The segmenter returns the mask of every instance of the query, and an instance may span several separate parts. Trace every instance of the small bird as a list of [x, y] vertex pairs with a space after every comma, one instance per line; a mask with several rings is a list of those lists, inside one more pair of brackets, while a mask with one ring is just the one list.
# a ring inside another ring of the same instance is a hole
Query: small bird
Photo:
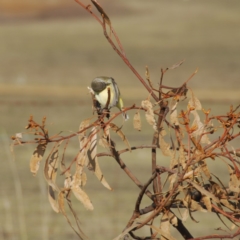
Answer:
[[[123, 106], [124, 106], [119, 89], [114, 79], [110, 77], [100, 76], [102, 77], [97, 77], [92, 81], [91, 86], [92, 89], [94, 93], [94, 95], [97, 101], [98, 101], [102, 108], [108, 107], [108, 109], [109, 109], [115, 106], [121, 111], [123, 110]], [[123, 116], [126, 122], [126, 119], [127, 121], [129, 117], [128, 116], [125, 112], [123, 112]], [[108, 101], [108, 88], [110, 91], [110, 98], [108, 106], [106, 106], [106, 105]]]

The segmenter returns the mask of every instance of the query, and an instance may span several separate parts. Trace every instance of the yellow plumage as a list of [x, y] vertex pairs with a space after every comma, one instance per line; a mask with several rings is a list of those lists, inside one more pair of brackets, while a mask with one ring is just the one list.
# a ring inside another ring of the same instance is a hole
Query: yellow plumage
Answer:
[[[96, 77], [92, 82], [91, 86], [95, 96], [96, 100], [100, 103], [102, 109], [103, 108], [108, 107], [108, 109], [115, 106], [119, 108], [120, 111], [124, 110], [123, 109], [123, 101], [118, 87], [114, 79], [110, 77]], [[110, 89], [110, 100], [108, 106], [106, 106], [108, 99], [108, 92]], [[127, 114], [125, 113], [123, 113], [123, 115], [126, 121], [129, 118]]]

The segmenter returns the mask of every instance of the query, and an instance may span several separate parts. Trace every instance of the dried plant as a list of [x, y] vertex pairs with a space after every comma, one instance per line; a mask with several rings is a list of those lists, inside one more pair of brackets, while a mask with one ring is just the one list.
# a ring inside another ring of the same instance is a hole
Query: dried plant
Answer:
[[[99, 13], [92, 12], [91, 5], [86, 6], [79, 0], [75, 1], [93, 16], [103, 28], [103, 32], [107, 40], [114, 50], [132, 71], [136, 77], [147, 91], [150, 97], [142, 101], [141, 106], [133, 105], [124, 109], [124, 111], [135, 111], [133, 122], [134, 129], [141, 131], [141, 122], [140, 111], [144, 112], [146, 119], [153, 133], [152, 142], [147, 146], [138, 146], [130, 145], [122, 129], [112, 122], [121, 112], [109, 116], [108, 111], [99, 111], [93, 96], [93, 105], [98, 113], [97, 116], [82, 121], [77, 132], [66, 136], [59, 134], [49, 136], [45, 123], [46, 117], [38, 124], [31, 115], [26, 128], [28, 131], [23, 134], [17, 134], [13, 138], [13, 145], [37, 144], [30, 161], [30, 169], [33, 175], [37, 174], [41, 162], [44, 156], [45, 161], [44, 172], [48, 187], [49, 201], [54, 211], [62, 213], [81, 240], [86, 237], [80, 228], [79, 221], [72, 207], [71, 198], [72, 194], [89, 210], [93, 210], [93, 205], [89, 197], [82, 187], [87, 183], [86, 170], [93, 172], [104, 187], [111, 190], [110, 184], [106, 180], [98, 162], [98, 158], [106, 156], [113, 158], [126, 174], [141, 190], [136, 198], [134, 211], [123, 231], [115, 240], [132, 238], [137, 239], [174, 239], [170, 232], [171, 227], [175, 228], [185, 239], [192, 239], [233, 238], [240, 235], [240, 163], [239, 159], [240, 153], [240, 148], [236, 149], [232, 148], [232, 142], [239, 138], [240, 118], [239, 106], [230, 108], [228, 113], [216, 116], [210, 116], [210, 110], [204, 110], [200, 101], [188, 87], [188, 83], [197, 72], [197, 70], [179, 87], [172, 87], [163, 85], [164, 74], [180, 66], [184, 61], [162, 70], [158, 87], [155, 87], [150, 77], [150, 70], [146, 67], [146, 80], [137, 72], [126, 57], [124, 50], [108, 16], [98, 2], [94, 0], [91, 1]], [[188, 218], [197, 223], [193, 213], [197, 211], [216, 214], [219, 219], [228, 229], [225, 234], [216, 234], [198, 237], [193, 237], [190, 229], [186, 228], [183, 222]], [[143, 184], [133, 173], [124, 162], [123, 153], [140, 151], [144, 148], [151, 148], [150, 158], [153, 171], [149, 173], [149, 180]], [[220, 181], [221, 177], [214, 174], [209, 170], [209, 164], [212, 160], [217, 165], [219, 161], [223, 161], [229, 175], [229, 182], [227, 187]], [[70, 139], [77, 137], [79, 141], [79, 149], [70, 165], [66, 166], [65, 161], [65, 154]], [[111, 137], [112, 132], [116, 132], [127, 148], [120, 151]], [[75, 219], [78, 229], [74, 228], [65, 210], [65, 204], [67, 204]], [[144, 196], [151, 198], [152, 204], [140, 210], [140, 205]], [[149, 228], [149, 236], [138, 236], [138, 230], [144, 226]], [[65, 179], [61, 186], [56, 183], [57, 173], [65, 175]], [[156, 161], [160, 159], [169, 163], [168, 167], [159, 166]], [[35, 138], [30, 141], [23, 140], [26, 134], [32, 134]], [[179, 109], [179, 101], [186, 101], [185, 109]], [[99, 144], [104, 147], [107, 152], [98, 152], [97, 145]], [[49, 155], [45, 158], [44, 154], [47, 147], [51, 148]], [[226, 222], [226, 218], [232, 223], [231, 229]], [[178, 216], [173, 210], [178, 209]], [[204, 118], [199, 116], [202, 111]], [[60, 146], [63, 150], [60, 156]], [[161, 221], [154, 221], [157, 217]]]

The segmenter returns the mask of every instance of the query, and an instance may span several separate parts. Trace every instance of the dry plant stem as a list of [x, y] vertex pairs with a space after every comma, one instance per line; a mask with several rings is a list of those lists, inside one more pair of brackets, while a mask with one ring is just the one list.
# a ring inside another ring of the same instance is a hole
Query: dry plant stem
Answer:
[[[169, 193], [168, 197], [167, 197], [163, 200], [162, 201], [159, 206], [157, 206], [151, 215], [140, 224], [133, 230], [135, 230], [139, 229], [146, 225], [146, 224], [157, 216], [162, 210], [163, 212], [164, 207], [168, 205], [167, 203], [169, 203], [168, 202], [175, 192], [177, 188], [182, 180], [184, 175], [181, 175], [181, 176], [178, 182], [173, 188], [173, 190]], [[184, 238], [185, 239], [192, 238], [192, 236], [188, 230], [186, 229], [181, 220], [177, 218], [178, 219], [178, 223], [179, 225], [175, 227]], [[169, 172], [170, 171], [166, 168], [164, 167], [160, 167], [158, 168], [161, 173], [167, 172], [165, 171]], [[170, 207], [172, 205], [170, 204], [169, 204]]]
[[[132, 180], [141, 190], [143, 187], [143, 185], [141, 183], [134, 175], [122, 160], [117, 150], [116, 150], [114, 142], [110, 139], [108, 137], [107, 141], [110, 143], [110, 147], [109, 147], [113, 158], [116, 160], [119, 165]], [[146, 190], [145, 194], [150, 198], [152, 199], [152, 193], [148, 190]]]
[[103, 23], [103, 26], [104, 34], [106, 38], [110, 44], [117, 53], [126, 64], [136, 76], [144, 86], [156, 102], [157, 101], [159, 100], [152, 90], [147, 84], [145, 81], [135, 69], [131, 64], [127, 58], [122, 54], [113, 42], [107, 33], [106, 28], [106, 27]]
[[[161, 125], [165, 118], [165, 112], [168, 104], [169, 103], [160, 101], [162, 99], [159, 99], [160, 103], [159, 102], [160, 107], [160, 111], [158, 115], [157, 126], [157, 131], [154, 132], [153, 138], [152, 145], [157, 145], [159, 140], [159, 134], [161, 130]], [[160, 203], [161, 197], [160, 193], [162, 192], [161, 179], [160, 177], [156, 178], [155, 178], [153, 182], [153, 189], [154, 193], [156, 196], [156, 201]], [[152, 154], [152, 175], [156, 170], [156, 166], [157, 166], [156, 162], [157, 156], [156, 148], [152, 148], [151, 152]], [[161, 98], [161, 95], [160, 96]]]
[[217, 205], [212, 204], [212, 208], [217, 212], [218, 212], [223, 215], [232, 220], [233, 221], [240, 222], [240, 219], [238, 219], [228, 214], [224, 211], [216, 206]]
[[233, 164], [236, 172], [236, 175], [240, 177], [240, 173], [239, 169], [236, 164], [234, 160], [228, 150], [226, 146], [224, 146], [224, 148], [228, 156], [228, 157]]
[[[154, 178], [153, 185], [153, 190], [156, 197], [156, 199], [157, 203], [160, 199], [159, 198], [160, 194], [158, 194], [162, 192], [161, 189], [160, 190], [159, 192], [159, 188], [162, 188], [160, 187], [162, 186], [158, 186], [158, 182], [156, 178]], [[151, 152], [152, 154], [152, 175], [156, 170], [156, 166], [157, 166], [156, 162], [157, 154], [156, 148], [152, 148]], [[158, 137], [159, 135], [158, 131], [155, 131], [153, 137], [152, 145], [157, 145], [158, 141]], [[159, 122], [159, 117], [158, 119], [158, 124]]]
[[[162, 84], [163, 78], [165, 71], [164, 72], [161, 68], [161, 76], [159, 88], [159, 97], [158, 101], [160, 106], [160, 110], [158, 115], [157, 126], [157, 131], [154, 132], [153, 138], [152, 145], [157, 145], [159, 140], [159, 132], [161, 131], [161, 127], [162, 123], [165, 118], [165, 115], [164, 115], [167, 104], [165, 101], [164, 103], [160, 100], [162, 100], [161, 93]], [[162, 192], [161, 179], [160, 177], [153, 179], [153, 189], [154, 193], [156, 196], [156, 201], [159, 202], [160, 202], [161, 199], [160, 194]], [[157, 162], [156, 164], [157, 155], [156, 148], [152, 148], [151, 153], [152, 151], [152, 175], [156, 170]]]
[[[141, 76], [135, 69], [131, 64], [127, 58], [124, 52], [124, 50], [120, 41], [118, 37], [115, 37], [117, 41], [119, 44], [121, 51], [120, 51], [114, 43], [111, 38], [108, 34], [106, 30], [106, 26], [105, 21], [101, 21], [90, 9], [90, 8], [84, 5], [81, 1], [77, 0], [75, 0], [78, 4], [91, 14], [101, 25], [103, 29], [104, 35], [114, 50], [121, 58], [136, 76], [144, 86], [154, 99], [156, 101], [158, 101], [158, 97], [156, 96], [152, 90]], [[111, 27], [111, 31], [113, 32], [114, 36], [118, 36], [117, 35], [112, 26]]]
[[138, 218], [140, 215], [140, 206], [143, 196], [144, 195], [146, 191], [148, 186], [152, 183], [152, 182], [156, 177], [157, 173], [155, 170], [155, 172], [148, 181], [142, 188], [140, 192], [137, 200], [135, 205], [135, 209], [132, 216], [124, 230], [131, 226], [137, 217]]
[[191, 238], [187, 240], [197, 240], [212, 239], [233, 239], [240, 234], [240, 229], [238, 229], [235, 234], [230, 234], [222, 235], [214, 234], [202, 237], [195, 238]]
[[131, 151], [139, 149], [148, 148], [158, 148], [158, 146], [156, 145], [143, 145], [139, 146], [131, 147], [130, 149], [128, 148], [118, 151], [119, 155], [123, 153], [128, 152], [131, 150]]
[[184, 239], [188, 239], [193, 238], [193, 237], [186, 227], [185, 227], [180, 219], [175, 215], [176, 219], [177, 217], [177, 222], [176, 227], [174, 224], [173, 227], [176, 228], [183, 237]]

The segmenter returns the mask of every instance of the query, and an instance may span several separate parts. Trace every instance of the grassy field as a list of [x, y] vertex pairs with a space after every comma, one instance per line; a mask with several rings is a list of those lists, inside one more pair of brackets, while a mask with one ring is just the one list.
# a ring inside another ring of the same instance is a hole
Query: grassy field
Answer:
[[[46, 194], [46, 184], [41, 170], [35, 178], [29, 171], [29, 160], [35, 146], [20, 146], [15, 149], [15, 162], [9, 148], [10, 137], [16, 133], [24, 131], [31, 113], [38, 122], [46, 115], [50, 133], [55, 134], [62, 130], [66, 134], [77, 131], [80, 121], [92, 115], [91, 100], [86, 88], [94, 77], [101, 75], [108, 75], [115, 78], [125, 99], [125, 105], [140, 104], [141, 100], [146, 99], [148, 95], [136, 78], [107, 43], [98, 24], [74, 2], [74, 18], [58, 15], [47, 20], [38, 20], [35, 15], [22, 19], [0, 21], [0, 124], [1, 159], [0, 180], [1, 184], [0, 199], [0, 239], [43, 239], [48, 240], [77, 238], [63, 217], [51, 211]], [[182, 59], [186, 59], [185, 63], [179, 68], [167, 73], [164, 80], [165, 85], [180, 86], [198, 67], [199, 71], [188, 85], [200, 99], [205, 109], [211, 108], [213, 114], [225, 113], [231, 104], [235, 105], [239, 104], [240, 71], [240, 34], [239, 27], [240, 17], [239, 13], [240, 1], [232, 0], [230, 4], [224, 0], [204, 1], [140, 1], [135, 0], [122, 3], [115, 1], [101, 1], [103, 6], [107, 6], [107, 12], [121, 40], [130, 61], [143, 77], [146, 64], [149, 68], [152, 80], [157, 87], [159, 79], [160, 69], [170, 66]], [[139, 190], [126, 176], [111, 158], [103, 158], [100, 163], [107, 180], [114, 190], [110, 192], [102, 187], [92, 174], [88, 174], [88, 182], [86, 188], [95, 208], [93, 212], [86, 211], [80, 203], [74, 201], [75, 208], [82, 223], [82, 227], [89, 239], [113, 239], [123, 230], [132, 213]], [[124, 160], [142, 182], [147, 181], [151, 169], [148, 149], [140, 152], [124, 155]], [[152, 133], [143, 119], [143, 131], [137, 134], [132, 128], [131, 120], [122, 127], [132, 146], [151, 143]], [[213, 214], [211, 218], [199, 213], [196, 217], [200, 224], [193, 223], [188, 218], [186, 225], [192, 227], [192, 234], [203, 234], [203, 230], [198, 227], [203, 221], [205, 225], [204, 234], [210, 233], [215, 228], [224, 227]], [[69, 163], [78, 152], [78, 142], [76, 137], [69, 145], [66, 158]], [[159, 164], [168, 164], [159, 157]], [[180, 238], [173, 230], [173, 234], [178, 240]], [[219, 169], [215, 169], [218, 173], [222, 171], [219, 163]], [[119, 149], [124, 147], [119, 140]], [[129, 112], [132, 119], [135, 112]], [[113, 137], [118, 143], [118, 136]], [[80, 16], [76, 16], [77, 8]], [[148, 198], [143, 203], [148, 204]], [[121, 120], [116, 121], [121, 125]]]

